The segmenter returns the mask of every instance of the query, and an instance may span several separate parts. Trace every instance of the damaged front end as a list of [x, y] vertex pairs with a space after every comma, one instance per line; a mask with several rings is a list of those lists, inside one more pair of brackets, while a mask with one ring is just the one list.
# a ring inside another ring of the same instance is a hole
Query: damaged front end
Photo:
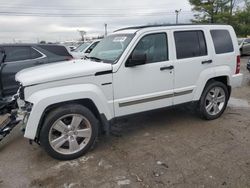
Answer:
[[9, 113], [7, 113], [1, 118], [3, 119], [1, 123], [0, 124], [0, 141], [6, 136], [19, 124], [20, 124], [22, 132], [23, 131], [24, 131], [30, 112], [32, 108], [32, 104], [25, 101], [24, 100], [24, 92], [22, 87], [19, 88], [17, 95], [13, 96], [11, 101], [9, 102], [16, 108], [12, 108]]

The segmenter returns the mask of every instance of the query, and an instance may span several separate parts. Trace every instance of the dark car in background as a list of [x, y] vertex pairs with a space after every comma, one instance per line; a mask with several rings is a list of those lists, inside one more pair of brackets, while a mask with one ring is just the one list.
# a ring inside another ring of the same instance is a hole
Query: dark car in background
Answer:
[[249, 59], [247, 64], [247, 68], [250, 73], [250, 59]]
[[17, 92], [18, 88], [18, 84], [15, 80], [15, 74], [23, 69], [31, 67], [38, 66], [50, 63], [58, 62], [67, 60], [71, 60], [73, 57], [64, 46], [51, 44], [6, 44], [8, 45], [2, 44], [0, 47], [0, 107], [4, 99], [9, 97], [13, 95]]

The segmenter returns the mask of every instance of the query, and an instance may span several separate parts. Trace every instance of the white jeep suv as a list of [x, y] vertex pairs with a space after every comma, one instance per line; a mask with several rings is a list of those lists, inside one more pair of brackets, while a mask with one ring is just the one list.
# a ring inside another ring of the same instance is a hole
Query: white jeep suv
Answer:
[[146, 26], [126, 28], [116, 31], [101, 41], [92, 51], [87, 59], [61, 63], [23, 70], [16, 75], [16, 79], [20, 84], [18, 103], [21, 113], [25, 115], [25, 137], [39, 143], [52, 157], [62, 160], [68, 160], [76, 158], [87, 152], [95, 142], [99, 131], [109, 131], [110, 122], [116, 118], [124, 116], [189, 102], [195, 103], [202, 118], [209, 120], [215, 119], [221, 116], [225, 109], [231, 92], [231, 88], [241, 86], [242, 76], [240, 72], [240, 63], [238, 43], [232, 26], [222, 25], [160, 25], [158, 26]]

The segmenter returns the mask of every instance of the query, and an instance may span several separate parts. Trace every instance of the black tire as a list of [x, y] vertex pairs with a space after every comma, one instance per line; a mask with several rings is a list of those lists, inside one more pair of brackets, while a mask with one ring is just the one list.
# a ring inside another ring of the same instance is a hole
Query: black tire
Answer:
[[[98, 135], [98, 122], [96, 118], [91, 111], [87, 108], [81, 105], [75, 104], [71, 104], [69, 105], [64, 105], [53, 110], [48, 114], [42, 126], [40, 133], [40, 141], [41, 145], [48, 154], [52, 157], [59, 160], [72, 160], [78, 158], [84, 154], [89, 151], [94, 144]], [[91, 131], [91, 135], [89, 140], [85, 147], [79, 151], [73, 154], [64, 154], [60, 153], [53, 149], [53, 148], [50, 143], [49, 138], [50, 130], [52, 126], [59, 118], [69, 114], [78, 114], [85, 117], [90, 123]]]
[[[206, 85], [206, 86], [198, 103], [198, 112], [201, 118], [207, 120], [213, 120], [218, 118], [222, 115], [226, 108], [228, 103], [229, 97], [229, 92], [227, 87], [224, 83], [216, 81], [209, 81]], [[214, 115], [209, 114], [206, 109], [206, 98], [208, 94], [213, 88], [219, 88], [223, 89], [223, 90], [225, 94], [225, 101], [224, 105], [218, 114]]]

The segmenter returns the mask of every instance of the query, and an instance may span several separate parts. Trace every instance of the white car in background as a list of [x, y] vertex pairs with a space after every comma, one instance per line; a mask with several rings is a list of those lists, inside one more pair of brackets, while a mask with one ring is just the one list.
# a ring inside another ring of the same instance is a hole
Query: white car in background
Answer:
[[77, 59], [81, 59], [88, 55], [96, 46], [100, 41], [101, 40], [97, 40], [90, 42], [86, 42], [78, 46], [75, 50], [71, 52], [72, 56]]
[[238, 38], [238, 42], [241, 55], [250, 55], [250, 38]]
[[70, 51], [74, 51], [76, 48], [76, 46], [68, 46], [68, 50]]

